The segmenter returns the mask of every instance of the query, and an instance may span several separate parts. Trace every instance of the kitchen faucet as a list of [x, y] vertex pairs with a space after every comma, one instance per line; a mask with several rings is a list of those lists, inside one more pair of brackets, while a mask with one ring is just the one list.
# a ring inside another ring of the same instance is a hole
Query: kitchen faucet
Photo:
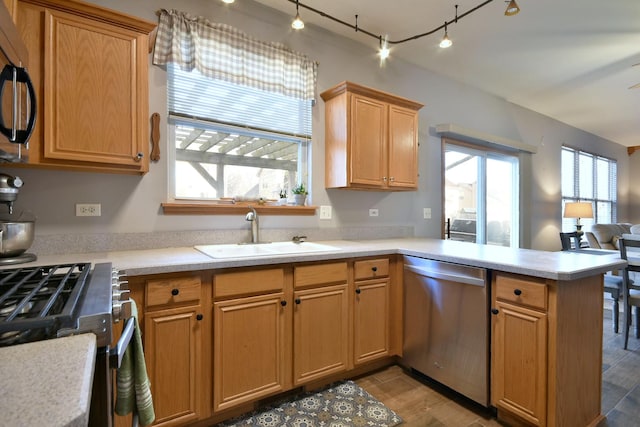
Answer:
[[260, 243], [259, 234], [259, 218], [258, 214], [254, 208], [250, 206], [250, 211], [246, 215], [246, 220], [251, 222], [251, 243]]

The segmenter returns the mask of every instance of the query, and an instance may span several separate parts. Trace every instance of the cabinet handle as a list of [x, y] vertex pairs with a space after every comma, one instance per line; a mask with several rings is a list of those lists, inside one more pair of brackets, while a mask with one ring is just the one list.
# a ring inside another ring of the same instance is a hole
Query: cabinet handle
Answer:
[[377, 267], [375, 266], [370, 269], [374, 272], [377, 272]]
[[395, 180], [395, 178], [394, 177], [390, 177], [390, 182], [394, 182]]
[[514, 292], [514, 293], [516, 296], [520, 296], [522, 293], [523, 292], [519, 289], [515, 289]]
[[300, 298], [296, 298], [295, 301], [296, 304], [300, 304], [301, 302]]
[[137, 162], [141, 161], [143, 157], [143, 153], [139, 152], [134, 158], [135, 161]]
[[355, 290], [356, 294], [360, 294], [361, 293], [361, 289], [358, 288]]
[[281, 300], [280, 303], [282, 307], [286, 306], [287, 304], [286, 300]]
[[203, 314], [197, 314], [196, 318], [199, 322], [200, 321], [203, 319]]
[[493, 308], [492, 310], [491, 308], [491, 313], [495, 315], [497, 315], [499, 312], [499, 310], [495, 308]]
[[175, 288], [171, 290], [171, 294], [174, 296], [177, 296], [179, 293], [179, 289]]
[[385, 182], [386, 184], [387, 180], [387, 177], [386, 176], [382, 178], [383, 182]]

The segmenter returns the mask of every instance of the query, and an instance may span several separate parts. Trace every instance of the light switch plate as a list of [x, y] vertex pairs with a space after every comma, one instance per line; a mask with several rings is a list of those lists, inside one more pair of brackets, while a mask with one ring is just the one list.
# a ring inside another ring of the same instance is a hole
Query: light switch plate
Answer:
[[377, 209], [369, 209], [369, 216], [372, 217], [378, 217], [379, 215], [379, 210]]
[[426, 219], [431, 219], [431, 208], [424, 208], [423, 211], [423, 218]]
[[332, 218], [332, 207], [329, 205], [321, 205], [320, 208], [320, 219], [323, 219], [328, 220]]

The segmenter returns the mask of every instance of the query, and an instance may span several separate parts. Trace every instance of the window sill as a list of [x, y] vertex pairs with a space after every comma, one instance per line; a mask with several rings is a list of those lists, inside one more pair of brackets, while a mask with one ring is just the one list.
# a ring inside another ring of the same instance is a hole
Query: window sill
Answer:
[[261, 215], [287, 215], [310, 216], [315, 215], [317, 207], [313, 206], [275, 205], [268, 205], [255, 203], [243, 202], [232, 204], [200, 203], [161, 203], [164, 215], [239, 215], [246, 214], [247, 210], [252, 207]]

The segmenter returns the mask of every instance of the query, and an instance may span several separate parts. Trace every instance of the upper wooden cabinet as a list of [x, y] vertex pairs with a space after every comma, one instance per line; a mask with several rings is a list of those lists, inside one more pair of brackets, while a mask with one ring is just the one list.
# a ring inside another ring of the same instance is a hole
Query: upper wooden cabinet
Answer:
[[325, 187], [330, 188], [347, 188], [371, 190], [417, 190], [418, 176], [418, 111], [423, 105], [417, 102], [348, 82], [343, 82], [338, 85], [322, 93], [321, 97], [325, 102]]
[[142, 174], [148, 172], [149, 165], [148, 48], [150, 32], [155, 28], [156, 24], [93, 5], [73, 0], [19, 0], [16, 21], [29, 52], [30, 64], [29, 71], [34, 84], [38, 103], [38, 115], [28, 154], [28, 165], [52, 168]]

